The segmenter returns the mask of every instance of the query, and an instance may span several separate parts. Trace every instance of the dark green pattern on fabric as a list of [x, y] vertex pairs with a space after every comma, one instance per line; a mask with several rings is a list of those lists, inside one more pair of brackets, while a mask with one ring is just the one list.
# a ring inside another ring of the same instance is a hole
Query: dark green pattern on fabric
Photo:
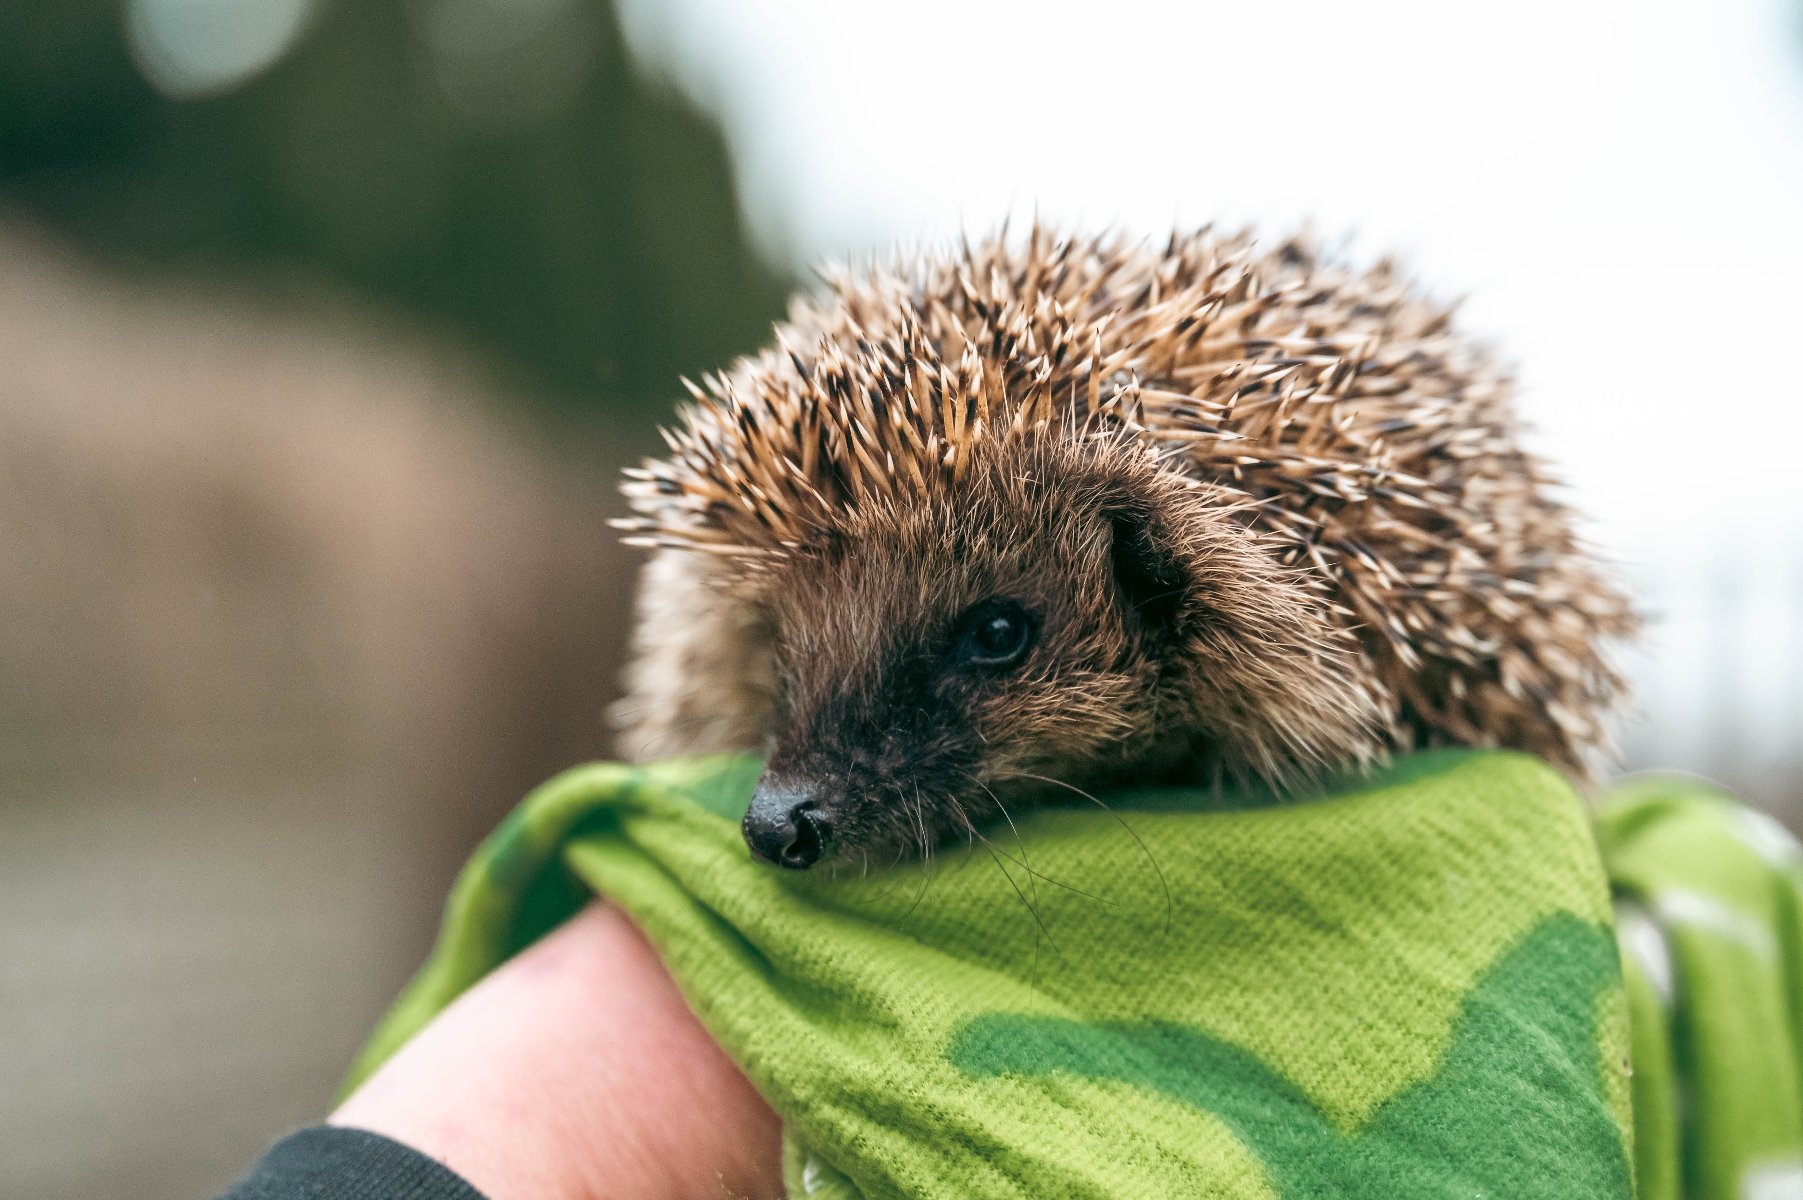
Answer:
[[[451, 894], [440, 944], [358, 1059], [352, 1084], [484, 973], [598, 893], [625, 907], [652, 940], [698, 1015], [784, 1118], [790, 1194], [824, 1200], [887, 1197], [1195, 1196], [1234, 1200], [1306, 1196], [1629, 1196], [1629, 1162], [1647, 1189], [1712, 1174], [1692, 1162], [1695, 1122], [1679, 1127], [1671, 1097], [1719, 1040], [1629, 961], [1625, 990], [1611, 963], [1611, 899], [1587, 810], [1553, 771], [1520, 755], [1452, 753], [1419, 756], [1292, 805], [1164, 791], [1110, 797], [1123, 819], [1091, 809], [1050, 809], [1023, 818], [1015, 835], [877, 873], [779, 872], [749, 860], [736, 826], [759, 766], [746, 758], [579, 768], [539, 788], [477, 854]], [[1641, 890], [1660, 920], [1685, 914], [1658, 885], [1651, 839], [1672, 813], [1605, 818], [1605, 849], [1622, 855], [1621, 887]], [[1755, 1157], [1720, 1178], [1784, 1185], [1785, 1146], [1762, 1134]], [[1771, 967], [1748, 986], [1795, 987], [1795, 976]], [[1705, 1200], [1792, 1193], [1695, 1190]], [[1630, 1013], [1643, 1072], [1628, 1075]], [[1690, 825], [1683, 839], [1707, 853], [1707, 829]], [[1700, 934], [1672, 932], [1675, 951]]]
[[1349, 1135], [1333, 1127], [1303, 1092], [1256, 1057], [1199, 1029], [1161, 1022], [1126, 1025], [992, 1014], [976, 1019], [954, 1039], [949, 1058], [974, 1073], [1032, 1075], [1060, 1072], [1134, 1084], [1219, 1115], [1261, 1160], [1279, 1196], [1460, 1196], [1555, 1200], [1625, 1196], [1632, 1180], [1626, 1152], [1601, 1084], [1598, 1031], [1586, 1005], [1620, 980], [1614, 939], [1608, 930], [1562, 914], [1548, 919], [1477, 980], [1443, 1064], [1435, 1075], [1385, 1103], [1368, 1126]]

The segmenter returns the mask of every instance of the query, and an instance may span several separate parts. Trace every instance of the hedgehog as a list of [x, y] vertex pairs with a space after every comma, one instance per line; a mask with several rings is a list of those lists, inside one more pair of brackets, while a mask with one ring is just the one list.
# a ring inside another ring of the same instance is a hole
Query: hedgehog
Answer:
[[1387, 259], [1361, 270], [1304, 233], [1263, 245], [1249, 232], [1202, 230], [1157, 243], [1035, 229], [862, 269], [827, 272], [821, 296], [797, 298], [770, 347], [694, 384], [664, 458], [627, 471], [628, 541], [654, 550], [642, 573], [627, 692], [615, 712], [627, 758], [749, 750], [767, 755], [742, 828], [753, 855], [786, 868], [920, 856], [1026, 806], [1130, 784], [1265, 785], [1284, 795], [1329, 772], [1359, 771], [1401, 752], [1440, 746], [1503, 747], [1541, 757], [1581, 783], [1608, 757], [1607, 721], [1625, 693], [1611, 648], [1638, 628], [1633, 608], [1582, 542], [1546, 466], [1523, 448], [1508, 369]]

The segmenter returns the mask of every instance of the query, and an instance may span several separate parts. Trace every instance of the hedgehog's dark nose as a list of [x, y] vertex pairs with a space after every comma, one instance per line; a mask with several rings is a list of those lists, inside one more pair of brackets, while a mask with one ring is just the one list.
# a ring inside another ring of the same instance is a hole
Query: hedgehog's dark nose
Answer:
[[742, 829], [747, 844], [757, 858], [790, 869], [806, 869], [820, 860], [825, 852], [831, 826], [811, 787], [766, 776], [759, 781], [744, 819]]

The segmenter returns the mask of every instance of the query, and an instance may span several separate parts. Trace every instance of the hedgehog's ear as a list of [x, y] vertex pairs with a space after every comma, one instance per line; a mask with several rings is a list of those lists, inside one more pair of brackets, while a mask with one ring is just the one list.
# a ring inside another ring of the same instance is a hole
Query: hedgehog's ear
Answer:
[[1122, 500], [1103, 509], [1111, 539], [1110, 556], [1113, 576], [1128, 623], [1146, 633], [1161, 638], [1174, 635], [1194, 583], [1175, 546], [1149, 504]]

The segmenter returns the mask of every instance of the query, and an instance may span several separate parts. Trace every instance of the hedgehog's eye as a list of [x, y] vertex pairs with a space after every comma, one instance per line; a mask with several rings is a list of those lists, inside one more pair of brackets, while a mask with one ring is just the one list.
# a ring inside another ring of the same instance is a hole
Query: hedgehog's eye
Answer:
[[984, 601], [970, 609], [959, 621], [954, 641], [954, 654], [966, 664], [990, 668], [1015, 666], [1024, 658], [1034, 639], [1036, 624], [1031, 613], [1013, 601], [997, 598]]

